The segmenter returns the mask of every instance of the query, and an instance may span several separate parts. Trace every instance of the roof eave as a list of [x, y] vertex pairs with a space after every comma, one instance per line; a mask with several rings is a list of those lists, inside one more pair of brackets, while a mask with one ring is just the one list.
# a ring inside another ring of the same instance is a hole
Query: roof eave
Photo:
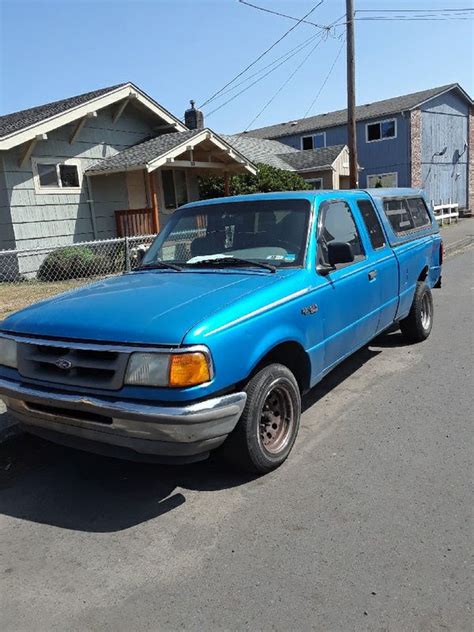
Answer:
[[92, 112], [109, 106], [128, 97], [134, 98], [166, 122], [175, 127], [177, 131], [185, 131], [189, 130], [176, 118], [133, 84], [127, 83], [103, 95], [96, 97], [85, 103], [74, 107], [22, 129], [8, 134], [0, 139], [0, 150], [9, 150], [34, 138], [40, 134], [47, 133], [83, 117]]

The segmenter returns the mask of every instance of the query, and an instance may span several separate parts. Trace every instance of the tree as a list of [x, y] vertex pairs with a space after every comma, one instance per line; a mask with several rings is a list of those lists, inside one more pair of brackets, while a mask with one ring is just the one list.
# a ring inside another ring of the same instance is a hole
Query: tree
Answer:
[[[251, 174], [240, 174], [231, 176], [229, 180], [230, 195], [239, 195], [263, 192], [282, 191], [309, 190], [311, 187], [301, 176], [294, 172], [282, 170], [259, 162], [257, 165], [257, 173], [255, 176]], [[199, 187], [200, 199], [207, 199], [225, 196], [224, 185], [224, 178], [216, 176], [201, 176], [199, 179]]]

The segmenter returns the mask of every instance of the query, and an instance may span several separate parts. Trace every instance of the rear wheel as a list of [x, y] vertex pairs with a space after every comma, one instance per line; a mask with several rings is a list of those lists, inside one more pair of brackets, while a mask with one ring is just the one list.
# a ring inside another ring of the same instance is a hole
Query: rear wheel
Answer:
[[223, 452], [228, 461], [242, 469], [254, 473], [266, 473], [280, 466], [287, 458], [294, 444], [299, 428], [301, 409], [300, 391], [295, 377], [288, 368], [280, 364], [270, 364], [259, 371], [246, 385], [247, 399], [243, 413], [236, 427], [223, 445]]
[[416, 288], [415, 294], [410, 312], [406, 318], [400, 321], [400, 328], [405, 338], [410, 342], [420, 342], [426, 339], [430, 334], [433, 322], [433, 302], [431, 290], [424, 282], [418, 282]]

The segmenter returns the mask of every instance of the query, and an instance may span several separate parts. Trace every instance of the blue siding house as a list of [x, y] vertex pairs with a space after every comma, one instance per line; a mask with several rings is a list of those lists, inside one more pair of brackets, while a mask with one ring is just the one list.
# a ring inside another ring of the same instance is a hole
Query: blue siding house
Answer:
[[[474, 117], [473, 100], [457, 83], [356, 107], [359, 174], [359, 186], [363, 188], [379, 186], [390, 187], [422, 187], [435, 203], [455, 202], [463, 209], [474, 209]], [[347, 110], [340, 110], [303, 119], [295, 120], [249, 131], [248, 135], [257, 138], [277, 140], [299, 150], [311, 150], [322, 147], [347, 144]]]

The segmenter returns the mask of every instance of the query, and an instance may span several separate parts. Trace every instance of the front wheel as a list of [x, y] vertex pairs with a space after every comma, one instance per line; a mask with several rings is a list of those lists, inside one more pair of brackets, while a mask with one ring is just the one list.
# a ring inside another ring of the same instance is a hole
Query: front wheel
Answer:
[[407, 340], [414, 343], [423, 341], [429, 336], [432, 328], [433, 320], [433, 300], [430, 288], [423, 282], [418, 282], [416, 288], [412, 306], [407, 317], [400, 321], [400, 329]]
[[287, 458], [294, 444], [299, 428], [301, 412], [301, 399], [298, 384], [292, 372], [283, 365], [274, 363], [266, 366], [253, 376], [246, 386], [247, 400], [241, 417], [236, 427], [226, 441], [223, 447], [224, 456], [232, 463], [242, 469], [254, 473], [266, 473], [280, 466]]

